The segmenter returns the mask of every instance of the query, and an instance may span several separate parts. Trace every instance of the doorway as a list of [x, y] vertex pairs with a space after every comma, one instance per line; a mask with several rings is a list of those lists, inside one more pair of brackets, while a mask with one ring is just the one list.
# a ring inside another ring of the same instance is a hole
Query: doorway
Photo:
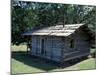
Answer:
[[41, 54], [44, 55], [45, 55], [45, 43], [44, 39], [41, 39]]

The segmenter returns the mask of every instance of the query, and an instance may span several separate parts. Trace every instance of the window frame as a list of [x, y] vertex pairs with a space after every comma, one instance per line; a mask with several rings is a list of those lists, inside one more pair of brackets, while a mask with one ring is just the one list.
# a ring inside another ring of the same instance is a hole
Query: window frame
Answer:
[[71, 48], [75, 48], [75, 40], [74, 39], [70, 39], [69, 46]]

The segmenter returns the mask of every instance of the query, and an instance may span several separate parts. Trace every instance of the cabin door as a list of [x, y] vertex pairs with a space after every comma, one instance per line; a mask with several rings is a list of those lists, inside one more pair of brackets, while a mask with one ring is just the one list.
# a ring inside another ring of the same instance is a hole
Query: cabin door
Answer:
[[45, 41], [43, 37], [41, 40], [41, 54], [44, 55], [45, 55]]

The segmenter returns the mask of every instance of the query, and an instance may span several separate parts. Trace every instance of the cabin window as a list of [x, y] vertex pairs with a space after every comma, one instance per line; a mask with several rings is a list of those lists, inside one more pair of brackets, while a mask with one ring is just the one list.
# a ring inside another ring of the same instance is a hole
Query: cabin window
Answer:
[[74, 48], [74, 39], [71, 39], [70, 42], [70, 46], [69, 44], [70, 48]]

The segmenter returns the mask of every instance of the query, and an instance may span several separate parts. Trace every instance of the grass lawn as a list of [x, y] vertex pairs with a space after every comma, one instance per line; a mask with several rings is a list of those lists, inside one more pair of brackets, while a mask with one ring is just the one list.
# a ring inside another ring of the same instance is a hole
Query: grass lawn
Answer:
[[21, 73], [30, 73], [45, 72], [58, 71], [62, 71], [67, 70], [65, 71], [70, 70], [78, 70], [91, 69], [95, 69], [95, 63], [96, 65], [95, 58], [90, 58], [76, 63], [72, 65], [68, 64], [67, 62], [68, 65], [63, 68], [60, 67], [53, 63], [45, 61], [42, 60], [44, 59], [40, 59], [36, 57], [32, 57], [29, 55], [27, 55], [25, 49], [26, 51], [26, 46], [25, 45], [22, 45], [18, 46], [13, 46], [11, 47], [12, 51], [12, 60], [11, 58], [12, 66], [12, 74]]

